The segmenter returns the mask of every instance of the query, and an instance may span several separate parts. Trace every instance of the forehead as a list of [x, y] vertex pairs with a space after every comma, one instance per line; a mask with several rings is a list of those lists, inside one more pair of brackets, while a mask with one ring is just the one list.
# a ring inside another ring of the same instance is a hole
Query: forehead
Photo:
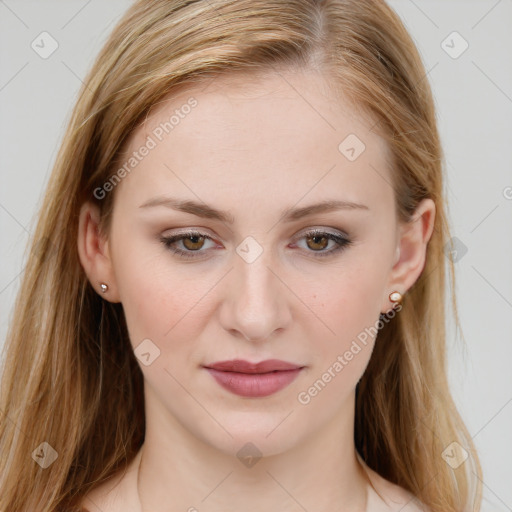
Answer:
[[367, 197], [382, 190], [383, 185], [390, 182], [386, 146], [383, 140], [371, 129], [373, 125], [347, 100], [333, 93], [324, 77], [315, 71], [282, 70], [272, 73], [244, 75], [222, 75], [211, 81], [188, 86], [169, 96], [153, 108], [143, 124], [133, 132], [125, 151], [125, 161], [143, 146], [152, 147], [137, 163], [123, 187], [128, 187], [140, 197], [180, 190], [190, 197], [192, 192], [199, 197], [217, 195], [223, 202], [234, 190], [248, 198], [265, 192], [277, 197], [283, 192], [286, 196], [283, 200], [288, 203], [291, 195], [298, 201], [306, 192], [312, 196], [334, 190], [344, 191], [344, 199], [350, 200], [363, 193]]

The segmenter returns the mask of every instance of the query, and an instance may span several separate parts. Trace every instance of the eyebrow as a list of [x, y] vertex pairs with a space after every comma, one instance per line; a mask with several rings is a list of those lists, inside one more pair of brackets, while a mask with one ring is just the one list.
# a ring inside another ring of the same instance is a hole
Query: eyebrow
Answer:
[[[138, 207], [141, 208], [146, 208], [162, 206], [204, 218], [217, 220], [229, 224], [234, 224], [234, 217], [228, 212], [219, 210], [204, 203], [197, 202], [192, 200], [181, 200], [176, 198], [165, 196], [159, 196], [150, 199]], [[298, 208], [288, 208], [282, 211], [280, 219], [284, 222], [292, 222], [313, 214], [322, 213], [340, 210], [369, 210], [368, 206], [350, 201], [340, 200], [326, 200], [321, 202], [307, 206]]]

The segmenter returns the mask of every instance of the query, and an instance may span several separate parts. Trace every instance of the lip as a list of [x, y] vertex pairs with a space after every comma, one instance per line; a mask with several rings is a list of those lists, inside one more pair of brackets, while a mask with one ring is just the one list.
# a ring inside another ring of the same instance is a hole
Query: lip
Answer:
[[220, 361], [204, 367], [212, 376], [221, 387], [237, 395], [247, 397], [262, 397], [271, 395], [288, 386], [298, 375], [304, 367], [299, 365], [275, 359], [253, 363], [243, 360], [238, 360]]

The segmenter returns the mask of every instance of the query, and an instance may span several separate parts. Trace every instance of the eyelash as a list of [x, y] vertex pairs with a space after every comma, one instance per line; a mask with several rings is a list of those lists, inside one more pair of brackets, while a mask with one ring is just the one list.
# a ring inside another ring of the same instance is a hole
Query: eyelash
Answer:
[[[336, 242], [337, 246], [333, 249], [326, 251], [306, 251], [313, 253], [317, 257], [322, 258], [327, 257], [342, 251], [352, 244], [352, 240], [344, 236], [329, 232], [317, 229], [313, 229], [303, 234], [299, 239], [316, 236], [320, 236]], [[195, 251], [177, 249], [171, 246], [173, 243], [191, 237], [202, 237], [206, 239], [213, 240], [212, 238], [205, 234], [195, 231], [189, 231], [174, 235], [160, 237], [160, 240], [168, 250], [182, 258], [198, 258], [194, 253], [207, 252], [199, 250]]]

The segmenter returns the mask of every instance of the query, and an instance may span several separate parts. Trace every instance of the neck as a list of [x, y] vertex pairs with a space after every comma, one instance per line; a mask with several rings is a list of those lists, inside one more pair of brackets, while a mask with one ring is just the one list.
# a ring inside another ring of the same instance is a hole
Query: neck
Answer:
[[167, 512], [182, 510], [189, 512], [239, 510], [254, 512], [265, 510], [285, 510], [289, 512], [347, 510], [364, 512], [367, 503], [368, 481], [365, 471], [358, 459], [353, 440], [353, 415], [345, 414], [349, 408], [343, 408], [343, 414], [336, 416], [320, 430], [313, 431], [309, 437], [301, 440], [285, 451], [274, 446], [274, 453], [269, 449], [272, 433], [268, 434], [265, 447], [263, 440], [252, 443], [238, 439], [231, 439], [233, 449], [221, 450], [187, 430], [157, 404], [153, 397], [148, 396], [146, 403], [146, 436], [141, 451], [137, 478], [141, 511], [156, 510]]

